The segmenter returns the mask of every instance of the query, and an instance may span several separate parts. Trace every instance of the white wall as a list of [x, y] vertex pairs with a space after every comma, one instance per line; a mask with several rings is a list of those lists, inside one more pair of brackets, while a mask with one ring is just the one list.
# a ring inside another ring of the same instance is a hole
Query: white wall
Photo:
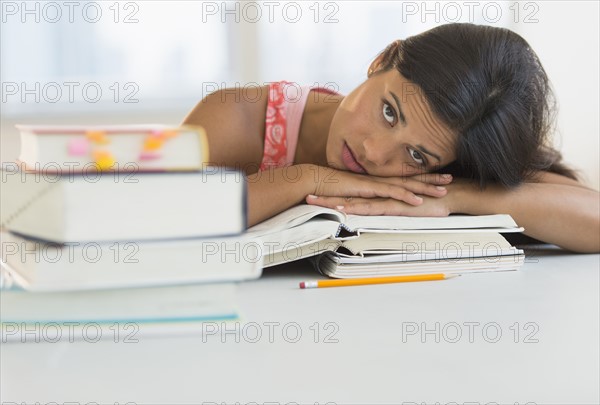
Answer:
[[559, 104], [558, 133], [555, 137], [555, 145], [562, 151], [566, 162], [583, 171], [587, 183], [598, 190], [600, 186], [600, 174], [599, 157], [600, 153], [599, 100], [600, 95], [599, 78], [600, 74], [599, 61], [600, 38], [599, 25], [600, 2], [594, 1], [547, 1], [538, 3], [539, 9], [536, 15], [538, 23], [516, 23], [512, 28], [526, 39], [539, 56], [553, 84]]
[[[558, 122], [559, 133], [555, 136], [555, 146], [562, 151], [566, 161], [583, 172], [585, 181], [594, 188], [600, 188], [599, 151], [600, 147], [599, 110], [599, 3], [595, 1], [573, 2], [562, 1], [512, 2], [494, 2], [502, 5], [503, 19], [498, 24], [507, 24], [527, 40], [540, 57], [554, 86], [560, 107]], [[406, 23], [402, 23], [401, 6], [393, 12], [385, 13], [381, 10], [393, 2], [360, 2], [370, 12], [366, 13], [354, 6], [345, 8], [345, 2], [337, 2], [341, 5], [337, 25], [311, 24], [302, 27], [288, 24], [287, 30], [301, 30], [303, 40], [309, 42], [308, 49], [297, 49], [290, 58], [282, 61], [276, 47], [258, 52], [257, 59], [245, 64], [233, 63], [239, 82], [285, 80], [306, 80], [297, 77], [298, 71], [315, 73], [309, 79], [309, 84], [313, 82], [323, 83], [345, 74], [345, 84], [348, 77], [356, 78], [356, 84], [363, 80], [370, 60], [392, 39], [423, 31], [435, 25], [435, 14], [411, 15]], [[191, 99], [184, 102], [165, 101], [163, 105], [144, 102], [132, 107], [121, 105], [115, 113], [100, 108], [79, 113], [68, 104], [64, 110], [49, 114], [42, 114], [34, 107], [34, 113], [17, 116], [2, 115], [0, 124], [1, 148], [1, 161], [12, 160], [18, 155], [18, 135], [14, 127], [15, 123], [100, 124], [155, 122], [177, 125], [196, 101]], [[229, 35], [241, 38], [236, 49], [248, 42], [248, 29], [251, 25], [246, 24], [229, 30]], [[334, 60], [322, 61], [324, 48], [331, 47], [326, 53], [335, 53]], [[472, 22], [481, 23], [481, 5]], [[525, 19], [532, 11], [537, 22], [526, 23]], [[269, 35], [268, 41], [274, 40], [270, 27], [262, 32]], [[429, 2], [427, 8], [432, 9], [438, 3], [444, 6], [442, 2]], [[279, 40], [285, 46], [287, 39], [284, 33]], [[165, 96], [170, 98], [169, 87], [165, 84]], [[515, 7], [521, 10], [517, 19], [514, 13]], [[447, 22], [442, 14], [439, 23]], [[410, 2], [419, 7], [423, 2]], [[10, 64], [18, 64], [19, 60], [12, 60]], [[209, 37], [197, 41], [211, 41]], [[290, 70], [285, 69], [286, 64], [290, 66]]]

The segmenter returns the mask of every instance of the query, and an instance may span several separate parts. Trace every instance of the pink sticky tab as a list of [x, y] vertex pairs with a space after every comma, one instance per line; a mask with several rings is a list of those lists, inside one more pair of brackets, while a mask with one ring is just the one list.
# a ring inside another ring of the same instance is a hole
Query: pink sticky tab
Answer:
[[139, 158], [141, 160], [153, 160], [157, 159], [161, 157], [161, 154], [159, 153], [148, 151], [144, 151], [140, 153]]
[[74, 138], [69, 141], [68, 146], [68, 152], [69, 156], [83, 156], [87, 154], [89, 150], [89, 141], [85, 138]]

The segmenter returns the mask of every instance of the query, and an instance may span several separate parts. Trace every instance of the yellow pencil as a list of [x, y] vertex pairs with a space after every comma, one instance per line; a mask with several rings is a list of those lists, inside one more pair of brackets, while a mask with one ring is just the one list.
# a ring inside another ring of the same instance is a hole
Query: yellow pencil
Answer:
[[365, 285], [376, 284], [393, 283], [408, 282], [427, 281], [442, 280], [460, 276], [460, 274], [447, 275], [442, 273], [437, 273], [433, 274], [412, 275], [383, 277], [367, 278], [345, 279], [321, 280], [300, 282], [298, 286], [302, 289], [316, 288], [333, 287], [346, 286]]

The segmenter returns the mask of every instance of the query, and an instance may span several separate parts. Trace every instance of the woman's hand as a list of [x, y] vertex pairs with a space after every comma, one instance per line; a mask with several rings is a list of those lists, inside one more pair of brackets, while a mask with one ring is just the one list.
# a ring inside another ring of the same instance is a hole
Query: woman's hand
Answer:
[[422, 204], [414, 205], [388, 197], [354, 197], [320, 196], [316, 198], [306, 197], [306, 203], [337, 209], [349, 214], [372, 215], [435, 216], [444, 216], [455, 213], [474, 215], [509, 214], [517, 224], [525, 229], [524, 234], [540, 241], [553, 244], [573, 252], [590, 253], [600, 253], [600, 192], [577, 184], [572, 185], [562, 179], [546, 176], [546, 179], [536, 182], [526, 182], [514, 188], [507, 188], [493, 184], [481, 190], [476, 182], [463, 179], [453, 179], [452, 183], [447, 185], [447, 194], [440, 198], [424, 196]]
[[[322, 198], [334, 197], [341, 198], [348, 197], [370, 199], [381, 198], [402, 202], [408, 206], [419, 206], [424, 203], [423, 198], [438, 199], [446, 195], [447, 191], [441, 186], [445, 186], [452, 182], [452, 177], [444, 177], [438, 174], [430, 174], [410, 177], [377, 177], [358, 174], [310, 164], [300, 164], [291, 166], [271, 169], [263, 171], [247, 176], [248, 188], [248, 226], [252, 226], [304, 201], [308, 195], [316, 195]], [[322, 204], [327, 201], [321, 200]]]
[[326, 207], [342, 211], [348, 214], [365, 215], [417, 216], [434, 217], [448, 216], [451, 212], [447, 197], [438, 198], [425, 196], [422, 203], [417, 206], [411, 205], [404, 202], [389, 198], [333, 197], [329, 197], [307, 196], [306, 201], [308, 204]]
[[381, 177], [365, 175], [318, 166], [311, 166], [309, 170], [314, 170], [314, 192], [306, 198], [306, 203], [333, 208], [344, 207], [344, 212], [366, 215], [409, 215], [404, 213], [409, 207], [422, 206], [422, 210], [411, 215], [422, 216], [427, 212], [435, 212], [439, 215], [447, 215], [447, 211], [441, 204], [433, 203], [429, 201], [439, 199], [447, 194], [446, 186], [452, 182], [452, 176], [437, 174], [425, 174], [409, 177]]

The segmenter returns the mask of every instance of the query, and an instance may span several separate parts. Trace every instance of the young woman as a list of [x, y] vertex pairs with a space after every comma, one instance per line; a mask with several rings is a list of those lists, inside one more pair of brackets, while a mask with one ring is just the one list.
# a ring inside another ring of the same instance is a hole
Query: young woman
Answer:
[[537, 56], [522, 37], [507, 29], [469, 24], [447, 24], [391, 44], [371, 63], [367, 80], [345, 97], [327, 89], [299, 87], [284, 81], [261, 87], [221, 90], [206, 96], [189, 114], [183, 123], [202, 125], [207, 131], [212, 164], [242, 168], [248, 176], [250, 226], [302, 202], [338, 209], [350, 214], [373, 215], [442, 216], [454, 213], [478, 215], [503, 213], [511, 215], [530, 237], [578, 252], [600, 252], [600, 194], [580, 183], [575, 173], [561, 162], [561, 155], [548, 144], [556, 112], [549, 80]]

